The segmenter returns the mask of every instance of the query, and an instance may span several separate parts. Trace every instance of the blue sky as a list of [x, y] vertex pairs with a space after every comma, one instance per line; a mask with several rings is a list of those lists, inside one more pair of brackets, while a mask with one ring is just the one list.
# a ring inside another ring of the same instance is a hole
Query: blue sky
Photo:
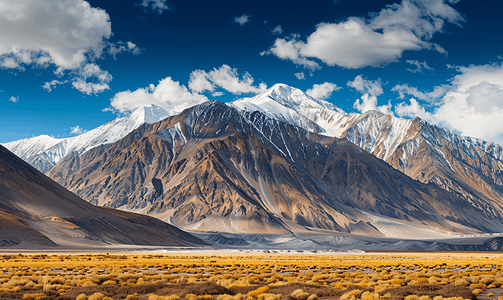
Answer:
[[93, 0], [30, 0], [18, 1], [0, 0], [0, 143], [45, 134], [58, 137], [68, 137], [94, 128], [144, 104], [152, 102], [175, 112], [208, 99], [227, 102], [246, 96], [252, 96], [277, 83], [286, 83], [335, 104], [347, 112], [363, 112], [374, 109], [400, 117], [412, 118], [417, 116], [458, 133], [503, 144], [503, 6], [500, 0], [431, 0], [371, 1], [355, 0], [269, 1]]

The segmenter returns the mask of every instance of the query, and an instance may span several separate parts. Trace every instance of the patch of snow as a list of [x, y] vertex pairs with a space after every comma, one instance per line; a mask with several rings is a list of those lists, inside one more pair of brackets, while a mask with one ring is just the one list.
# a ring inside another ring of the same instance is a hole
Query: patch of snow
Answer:
[[[139, 108], [127, 116], [111, 121], [80, 135], [72, 137], [59, 139], [54, 138], [44, 135], [37, 137], [24, 139], [8, 143], [2, 144], [8, 149], [27, 162], [32, 164], [38, 161], [44, 161], [48, 164], [41, 172], [47, 172], [63, 158], [70, 153], [75, 152], [78, 156], [98, 146], [115, 142], [123, 138], [131, 132], [146, 123], [154, 123], [170, 116], [170, 113], [158, 106], [151, 104], [146, 106]], [[39, 168], [42, 166], [34, 165]]]

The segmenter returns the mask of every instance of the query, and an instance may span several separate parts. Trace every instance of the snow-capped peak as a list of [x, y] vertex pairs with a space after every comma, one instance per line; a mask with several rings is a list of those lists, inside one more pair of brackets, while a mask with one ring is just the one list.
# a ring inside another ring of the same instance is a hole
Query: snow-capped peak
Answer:
[[264, 92], [252, 98], [244, 98], [237, 101], [257, 102], [256, 103], [264, 102], [268, 98], [286, 107], [297, 110], [296, 108], [309, 109], [323, 109], [323, 108], [336, 111], [341, 114], [345, 114], [345, 112], [330, 102], [314, 98], [301, 90], [297, 88], [286, 85], [287, 84], [278, 83], [273, 86]]
[[259, 111], [269, 116], [312, 131], [333, 136], [340, 136], [340, 132], [330, 124], [347, 114], [345, 112], [333, 104], [319, 99], [316, 99], [299, 89], [283, 84], [276, 84], [264, 92], [254, 97], [240, 99], [231, 103], [235, 107], [241, 110], [250, 112]]
[[128, 116], [130, 119], [134, 119], [142, 123], [154, 123], [167, 117], [171, 114], [163, 108], [158, 106], [154, 104], [150, 104], [139, 108], [134, 111]]
[[130, 114], [104, 124], [94, 129], [77, 136], [66, 138], [58, 139], [45, 135], [20, 140], [4, 144], [5, 147], [29, 163], [43, 172], [47, 172], [64, 157], [69, 153], [74, 152], [79, 155], [101, 145], [112, 143], [122, 138], [140, 126], [145, 123], [154, 123], [166, 118], [170, 115], [167, 111], [160, 107], [153, 104], [150, 104], [137, 109]]

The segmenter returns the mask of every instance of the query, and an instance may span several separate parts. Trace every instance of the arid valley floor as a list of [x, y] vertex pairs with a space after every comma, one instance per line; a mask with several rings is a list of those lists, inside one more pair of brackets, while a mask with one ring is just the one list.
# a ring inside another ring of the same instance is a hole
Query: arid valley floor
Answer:
[[249, 300], [298, 299], [384, 300], [500, 299], [503, 295], [503, 256], [498, 253], [470, 253], [466, 252], [434, 253], [358, 253], [321, 251], [323, 252], [297, 251], [276, 253], [261, 251], [244, 251], [179, 250], [170, 252], [102, 253], [85, 254], [55, 253], [40, 254], [4, 253], [0, 255], [0, 299], [69, 299], [88, 300], [123, 299], [174, 300], [178, 299], [203, 300], [215, 299], [222, 300], [245, 299]]

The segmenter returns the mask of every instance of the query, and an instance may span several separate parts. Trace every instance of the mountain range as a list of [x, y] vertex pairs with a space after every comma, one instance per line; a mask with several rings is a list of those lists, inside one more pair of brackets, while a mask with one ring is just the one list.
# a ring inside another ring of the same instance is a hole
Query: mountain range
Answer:
[[109, 122], [89, 131], [77, 136], [60, 139], [45, 135], [24, 139], [4, 144], [5, 147], [30, 164], [44, 173], [50, 171], [63, 157], [82, 154], [89, 150], [101, 145], [112, 143], [119, 140], [144, 123], [154, 123], [163, 119], [169, 116], [168, 112], [162, 108], [154, 105], [148, 105], [138, 109], [126, 116]]
[[313, 98], [300, 90], [278, 83], [262, 94], [230, 103], [208, 102], [175, 115], [153, 105], [139, 109], [126, 117], [110, 122], [80, 136], [61, 140], [45, 137], [38, 137], [5, 144], [12, 151], [76, 194], [93, 204], [152, 215], [187, 230], [214, 231], [241, 233], [326, 233], [341, 232], [380, 236], [397, 236], [411, 234], [420, 237], [430, 237], [487, 232], [501, 232], [503, 151], [499, 145], [457, 135], [419, 119], [407, 120], [373, 111], [362, 114], [347, 114], [331, 103]]
[[503, 211], [503, 148], [499, 145], [474, 138], [459, 136], [449, 131], [430, 124], [418, 118], [412, 120], [398, 118], [375, 111], [369, 111], [363, 114], [352, 113], [348, 114], [328, 102], [315, 99], [299, 90], [279, 83], [266, 92], [255, 97], [238, 100], [232, 104], [245, 111], [254, 111], [258, 110], [271, 117], [321, 134], [345, 139], [359, 146], [366, 151], [387, 162], [390, 166], [423, 183], [432, 183], [465, 199], [475, 206], [484, 210], [495, 218], [501, 218]]

